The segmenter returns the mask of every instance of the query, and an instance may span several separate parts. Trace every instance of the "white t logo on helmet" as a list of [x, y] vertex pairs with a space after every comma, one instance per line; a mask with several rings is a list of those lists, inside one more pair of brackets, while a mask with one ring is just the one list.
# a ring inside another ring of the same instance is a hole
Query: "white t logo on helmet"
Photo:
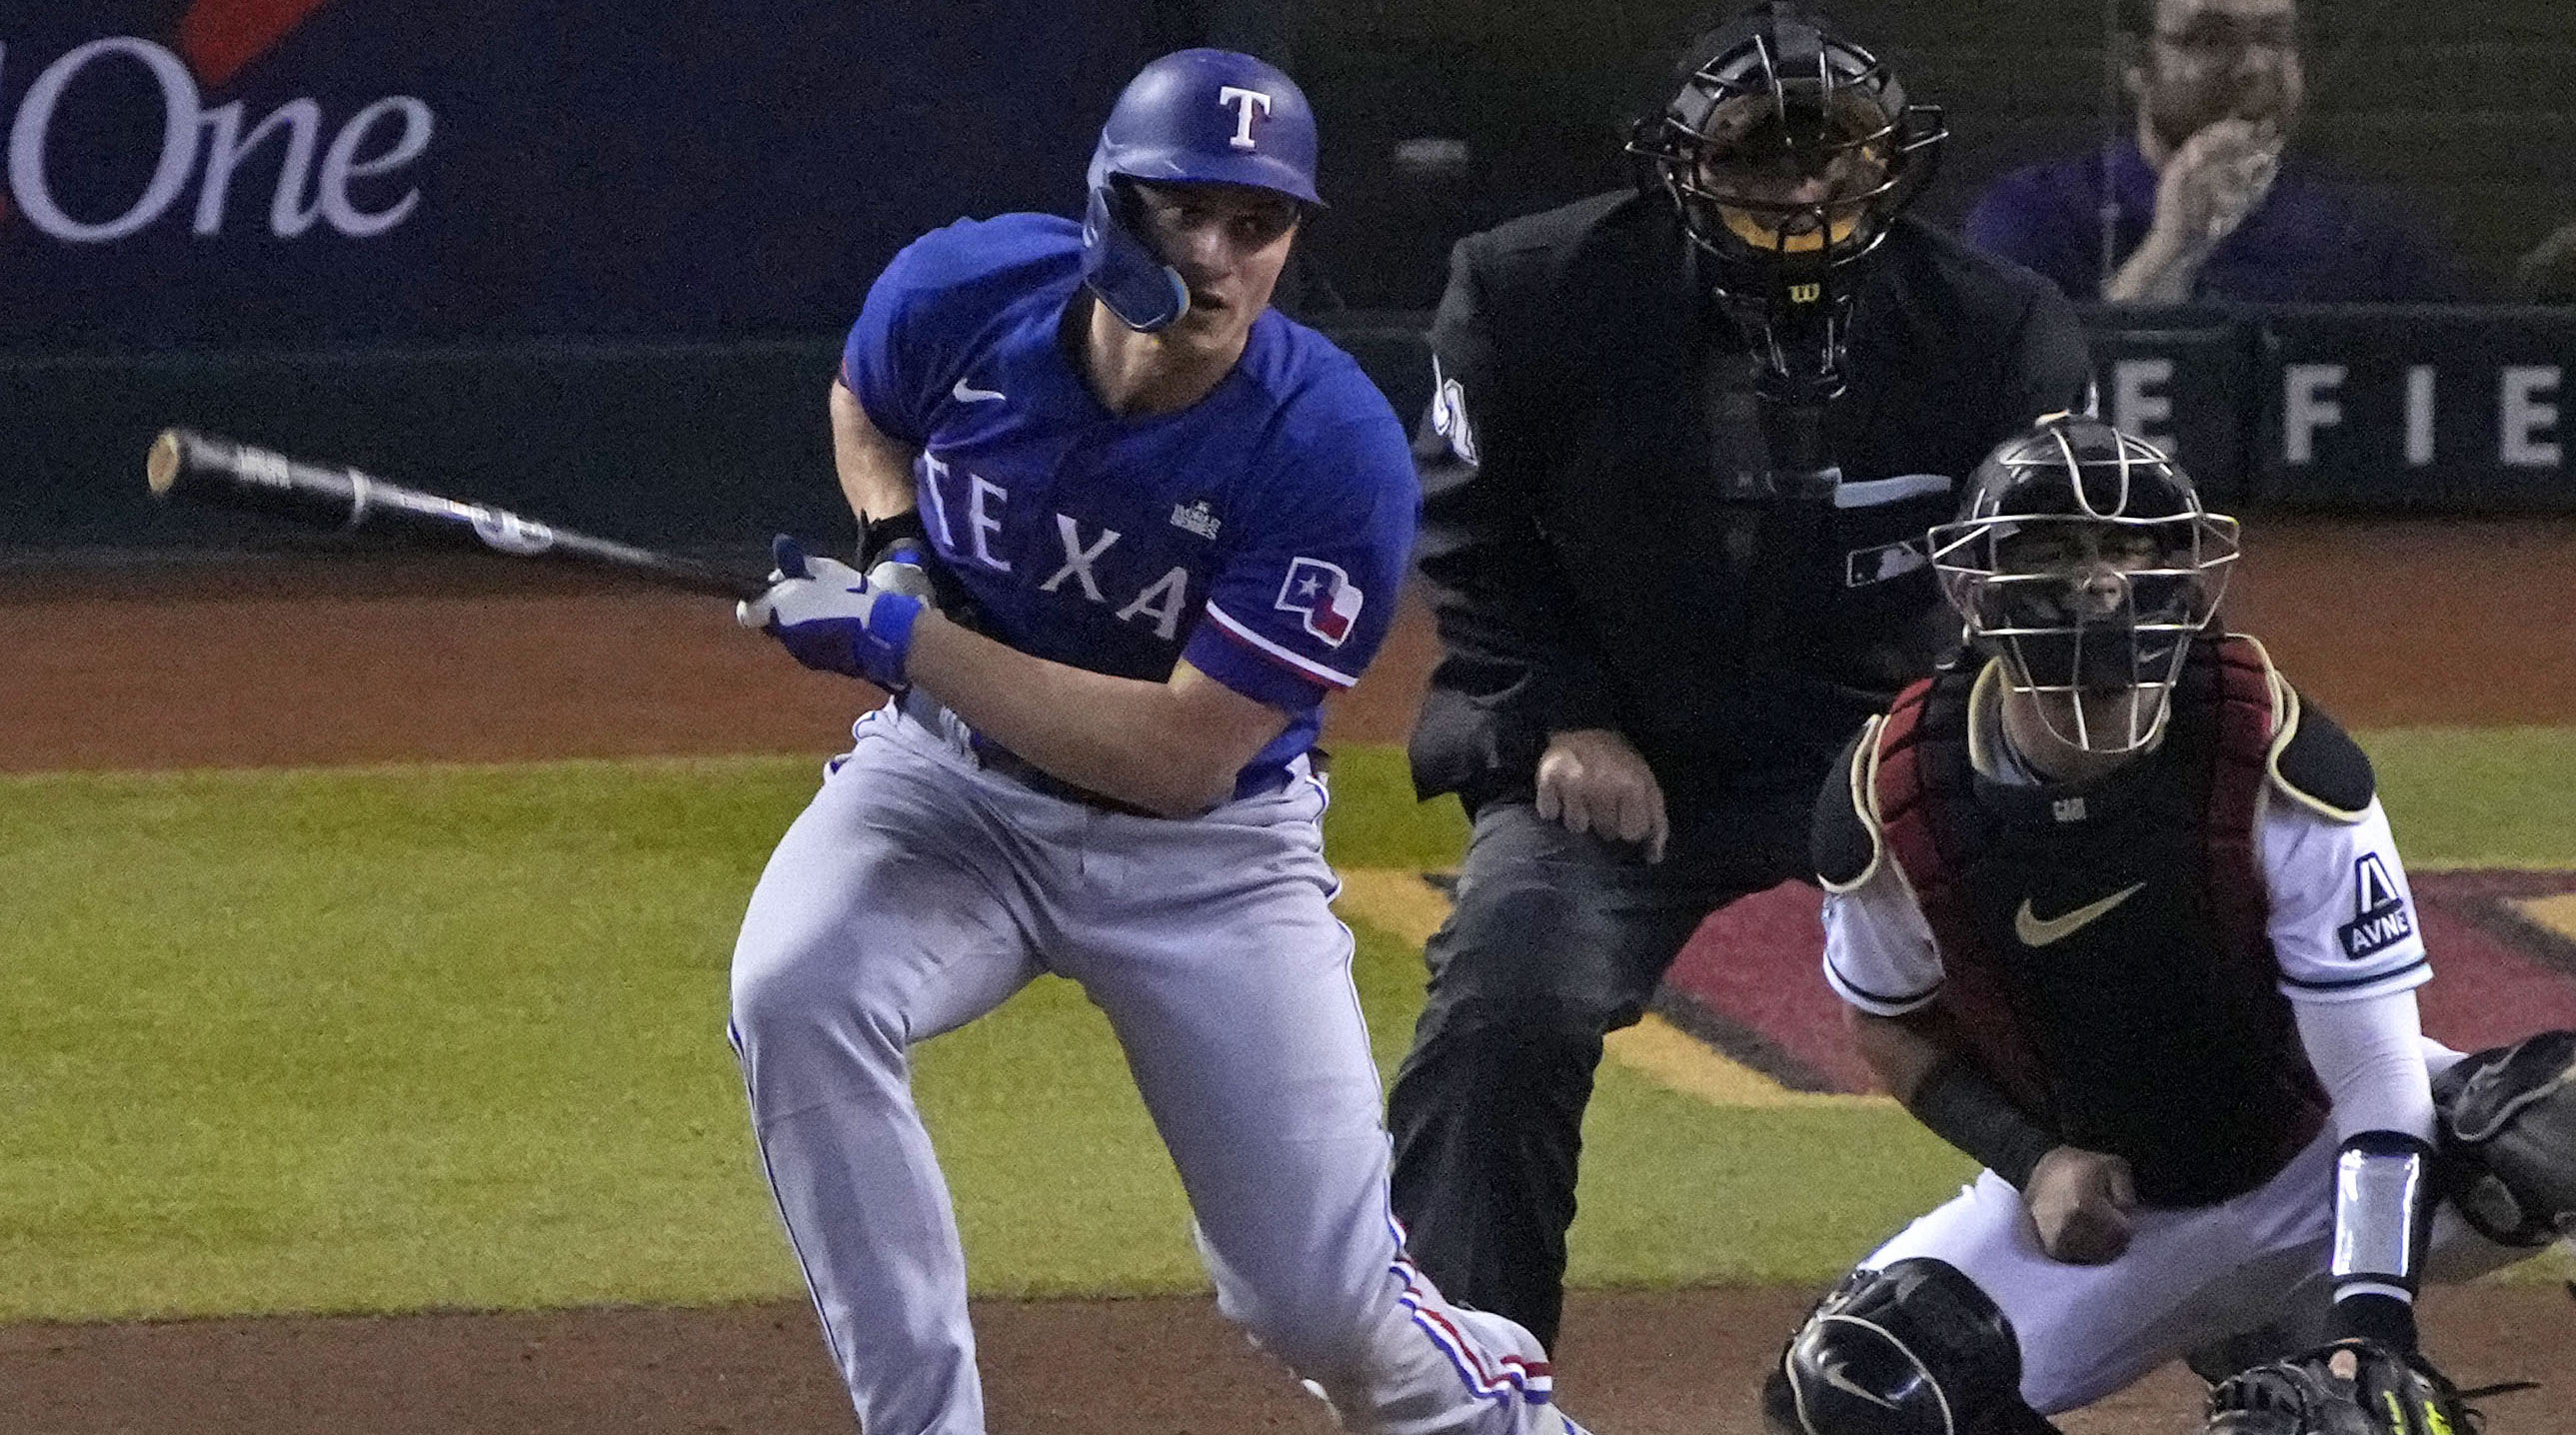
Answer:
[[1247, 150], [1256, 148], [1252, 130], [1255, 108], [1265, 118], [1271, 113], [1273, 97], [1266, 93], [1229, 85], [1219, 88], [1219, 104], [1235, 106], [1237, 113], [1237, 127], [1229, 142], [1233, 148]]

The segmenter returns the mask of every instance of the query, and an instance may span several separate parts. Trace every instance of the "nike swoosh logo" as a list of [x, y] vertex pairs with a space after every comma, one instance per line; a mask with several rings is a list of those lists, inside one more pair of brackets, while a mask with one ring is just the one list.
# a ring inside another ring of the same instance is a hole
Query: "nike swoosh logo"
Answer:
[[2054, 918], [2040, 919], [2034, 912], [2027, 896], [2015, 915], [2015, 933], [2024, 945], [2035, 948], [2052, 944], [2063, 939], [2111, 911], [2146, 885], [2140, 882], [2111, 895]]
[[1000, 391], [971, 387], [962, 377], [952, 389], [952, 396], [959, 402], [969, 403], [1000, 400], [1005, 398], [1005, 394]]
[[1875, 1392], [1868, 1390], [1851, 1379], [1845, 1372], [1840, 1361], [1823, 1364], [1820, 1372], [1826, 1384], [1869, 1403], [1892, 1411], [1899, 1408], [1896, 1403]]

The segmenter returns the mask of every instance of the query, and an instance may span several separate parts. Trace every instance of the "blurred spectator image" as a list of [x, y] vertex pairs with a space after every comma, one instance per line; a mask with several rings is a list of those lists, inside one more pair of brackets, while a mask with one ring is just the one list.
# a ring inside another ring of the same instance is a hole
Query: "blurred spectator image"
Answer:
[[2229, 300], [2266, 302], [2449, 301], [2468, 297], [2451, 261], [2423, 230], [2390, 215], [2387, 204], [2319, 174], [2295, 150], [2306, 90], [2294, 0], [2121, 0], [2116, 60], [2135, 113], [2134, 131], [2083, 154], [2012, 171], [1982, 193], [1965, 224], [1970, 242], [2042, 272], [2072, 297], [2144, 304]]

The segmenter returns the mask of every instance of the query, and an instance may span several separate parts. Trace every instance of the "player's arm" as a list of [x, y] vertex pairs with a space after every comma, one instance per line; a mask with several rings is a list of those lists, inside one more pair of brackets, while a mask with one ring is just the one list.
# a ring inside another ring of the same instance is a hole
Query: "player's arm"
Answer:
[[2129, 1245], [2137, 1200], [2133, 1174], [2123, 1157], [2065, 1143], [2043, 1120], [2020, 1105], [1969, 1057], [1948, 1016], [1936, 1006], [1892, 1018], [1849, 1007], [1856, 1047], [1893, 1096], [1926, 1127], [2022, 1192], [2041, 1249], [2054, 1260], [2095, 1265], [2117, 1258]]
[[1538, 526], [1548, 427], [1565, 416], [1534, 411], [1545, 400], [1515, 384], [1490, 302], [1478, 239], [1470, 236], [1453, 249], [1449, 281], [1430, 335], [1439, 383], [1413, 448], [1422, 491], [1421, 531], [1414, 556], [1432, 606], [1451, 674], [1481, 701], [1543, 733], [1615, 727], [1606, 679], [1573, 622], [1581, 606]]
[[1167, 682], [1118, 678], [1032, 657], [930, 612], [916, 623], [908, 664], [909, 676], [982, 734], [1062, 780], [1164, 815], [1185, 816], [1205, 811], [1231, 795], [1238, 772], [1287, 726], [1288, 713], [1234, 691], [1183, 659]]
[[1579, 624], [1580, 604], [1539, 524], [1551, 415], [1525, 382], [1515, 384], [1498, 330], [1508, 321], [1493, 313], [1478, 239], [1471, 237], [1453, 249], [1452, 273], [1432, 330], [1436, 388], [1413, 449], [1424, 500], [1416, 559], [1444, 647], [1443, 679], [1472, 699], [1479, 718], [1505, 727], [1503, 743], [1480, 731], [1441, 741], [1436, 713], [1414, 751], [1428, 788], [1473, 791], [1494, 782], [1517, 783], [1525, 774], [1502, 769], [1526, 758], [1503, 755], [1525, 736], [1543, 745], [1529, 779], [1538, 814], [1577, 832], [1634, 844], [1647, 862], [1661, 861], [1671, 827], [1665, 797], [1650, 766], [1619, 727], [1605, 676]]
[[862, 526], [916, 510], [918, 504], [912, 469], [921, 448], [888, 435], [871, 420], [856, 394], [836, 376], [830, 387], [828, 402], [835, 466], [841, 491]]
[[2434, 1108], [2421, 1047], [2421, 1028], [2416, 999], [2411, 989], [2345, 1002], [2294, 1001], [2300, 1038], [2310, 1065], [2332, 1100], [2339, 1147], [2335, 1214], [2335, 1311], [2338, 1334], [2362, 1335], [2411, 1349], [2417, 1340], [2412, 1305], [2420, 1281], [2432, 1207]]
[[1287, 437], [1255, 458], [1269, 500], [1246, 514], [1215, 574], [1169, 681], [1158, 683], [1116, 678], [1039, 661], [943, 622], [925, 627], [915, 638], [911, 678], [983, 733], [1056, 777], [1170, 815], [1195, 814], [1226, 798], [1242, 769], [1298, 715], [1355, 682], [1386, 636], [1415, 522], [1416, 498], [1401, 428], [1355, 368], [1346, 373], [1347, 395], [1316, 406], [1337, 417], [1313, 426], [1282, 424]]
[[1927, 1128], [2021, 1191], [2043, 1250], [2056, 1259], [2087, 1263], [2110, 1260], [2126, 1247], [2135, 1187], [2121, 1158], [2066, 1145], [2040, 1115], [2024, 1108], [1976, 1063], [1940, 998], [1944, 972], [1935, 939], [1896, 862], [1888, 856], [1864, 794], [1867, 750], [1877, 737], [1874, 723], [1857, 737], [1818, 796], [1810, 849], [1820, 885], [1826, 889], [1824, 972], [1829, 985], [1842, 998], [1856, 1048], [1886, 1090]]
[[2275, 780], [2265, 791], [2257, 830], [2269, 899], [2267, 930], [2308, 1062], [2332, 1100], [2339, 1150], [2335, 1202], [2335, 1316], [2339, 1334], [2361, 1334], [2411, 1348], [2415, 1338], [2412, 1302], [2421, 1274], [2432, 1199], [2434, 1107], [2420, 1046], [2420, 1020], [2413, 992], [2430, 974], [2408, 886], [2366, 757], [2339, 728], [2313, 710], [2306, 711], [2275, 762]]
[[952, 374], [961, 361], [954, 334], [963, 326], [940, 308], [949, 276], [935, 234], [904, 248], [878, 276], [845, 339], [838, 367], [826, 395], [837, 483], [861, 530], [860, 557], [863, 568], [888, 555], [923, 566], [930, 546], [921, 521], [914, 471]]
[[947, 617], [917, 595], [866, 581], [855, 569], [832, 560], [806, 557], [782, 539], [779, 564], [789, 579], [738, 608], [739, 621], [771, 632], [805, 666], [864, 678], [887, 688], [920, 687], [987, 738], [1066, 782], [1166, 816], [1195, 815], [1228, 797], [1239, 770], [1285, 728], [1289, 706], [1259, 702], [1208, 678], [1199, 667], [1183, 659], [1166, 682], [1106, 676], [1022, 653]]

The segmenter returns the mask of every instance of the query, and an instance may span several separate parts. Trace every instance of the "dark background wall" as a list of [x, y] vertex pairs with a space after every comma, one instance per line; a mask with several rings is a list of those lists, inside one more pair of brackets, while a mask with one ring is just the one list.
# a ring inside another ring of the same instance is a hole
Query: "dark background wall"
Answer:
[[[845, 323], [868, 279], [907, 237], [962, 214], [1077, 207], [1082, 163], [1115, 88], [1147, 55], [1207, 40], [1272, 55], [1301, 76], [1323, 117], [1329, 214], [1310, 235], [1311, 258], [1352, 308], [1422, 309], [1435, 299], [1446, 245], [1465, 230], [1627, 181], [1618, 146], [1627, 120], [1669, 94], [1668, 58], [1703, 7], [1675, 0], [1004, 0], [954, 7], [871, 0], [660, 0], [603, 8], [559, 0], [84, 0], [0, 0], [0, 349], [133, 351], [558, 337], [693, 340], [821, 334]], [[2576, 107], [2563, 99], [2576, 54], [2569, 0], [2311, 0], [2307, 20], [2314, 116], [2304, 142], [2425, 214], [2490, 278], [2576, 209]], [[1893, 61], [1915, 98], [1946, 104], [1955, 134], [1925, 212], [1954, 221], [1979, 186], [2010, 165], [2096, 143], [2105, 130], [2103, 0], [1843, 0], [1827, 10]], [[33, 222], [28, 175], [66, 212], [95, 225], [136, 207], [166, 153], [167, 103], [135, 47], [149, 44], [186, 91], [188, 154], [151, 221], [106, 241], [67, 242]], [[411, 207], [380, 233], [352, 235], [313, 213], [332, 146], [363, 162], [401, 139], [396, 103], [432, 122], [416, 156], [341, 186], [366, 215]], [[289, 124], [249, 146], [218, 205], [206, 207], [213, 127], [226, 112], [240, 133], [293, 111], [311, 124], [302, 162], [291, 162]], [[81, 46], [120, 43], [62, 86], [46, 126], [26, 123], [44, 76]], [[303, 210], [295, 233], [276, 233], [274, 202], [291, 167], [284, 208]]]
[[[1625, 116], [1667, 88], [1659, 61], [1686, 36], [1698, 7], [1683, 0], [1300, 0], [1294, 61], [1330, 124], [1325, 144], [1336, 211], [1313, 237], [1353, 305], [1411, 307], [1436, 297], [1437, 271], [1425, 264], [1451, 232], [1625, 181], [1615, 153]], [[2576, 216], [2576, 108], [2565, 77], [2576, 73], [2576, 9], [2565, 0], [2309, 0], [2304, 9], [2312, 120], [2301, 139], [2352, 177], [2382, 184], [2448, 236], [2473, 268], [2492, 281], [2552, 228]], [[1827, 0], [1826, 11], [1895, 66], [1913, 98], [1946, 105], [1954, 135], [1925, 212], [1955, 222], [1981, 184], [2011, 167], [2092, 143], [2104, 132], [2104, 11], [2096, 0]], [[1470, 156], [1467, 178], [1408, 176], [1396, 150], [1416, 136], [1465, 140]]]
[[[0, 0], [0, 552], [255, 539], [266, 530], [153, 510], [136, 480], [143, 446], [162, 423], [190, 424], [659, 542], [838, 521], [820, 414], [836, 337], [897, 245], [958, 215], [1079, 206], [1081, 166], [1116, 88], [1146, 56], [1202, 41], [1268, 53], [1300, 75], [1324, 119], [1327, 214], [1303, 248], [1345, 311], [1326, 319], [1407, 411], [1421, 398], [1419, 314], [1437, 298], [1447, 247], [1460, 233], [1628, 180], [1617, 148], [1628, 118], [1666, 98], [1670, 53], [1706, 13], [1684, 0], [1021, 0], [944, 7], [897, 0], [651, 0], [610, 8], [562, 0]], [[2576, 211], [2576, 23], [2565, 0], [2311, 0], [2307, 13], [2315, 148], [2428, 216], [2489, 277]], [[2105, 128], [2102, 0], [1844, 0], [1829, 10], [1895, 64], [1916, 99], [1946, 104], [1955, 137], [1925, 211], [1954, 221], [1979, 185], [2011, 165], [2099, 142]], [[151, 220], [109, 240], [66, 242], [27, 208], [31, 173], [51, 204], [94, 227], [133, 209]], [[276, 123], [241, 159], [221, 204], [205, 200], [211, 139], [227, 114], [240, 132]], [[123, 47], [59, 89], [48, 125], [29, 124], [30, 102], [67, 55], [105, 39]], [[315, 216], [320, 177], [341, 145], [343, 217], [403, 215], [370, 234]], [[143, 202], [169, 146], [172, 85], [194, 149], [155, 208]], [[2517, 362], [2576, 366], [2563, 326], [2541, 325]], [[419, 152], [394, 164], [404, 102], [435, 116]], [[2484, 371], [2444, 385], [2445, 404], [2494, 388]], [[2471, 335], [2458, 358], [2490, 367], [2497, 344]]]

